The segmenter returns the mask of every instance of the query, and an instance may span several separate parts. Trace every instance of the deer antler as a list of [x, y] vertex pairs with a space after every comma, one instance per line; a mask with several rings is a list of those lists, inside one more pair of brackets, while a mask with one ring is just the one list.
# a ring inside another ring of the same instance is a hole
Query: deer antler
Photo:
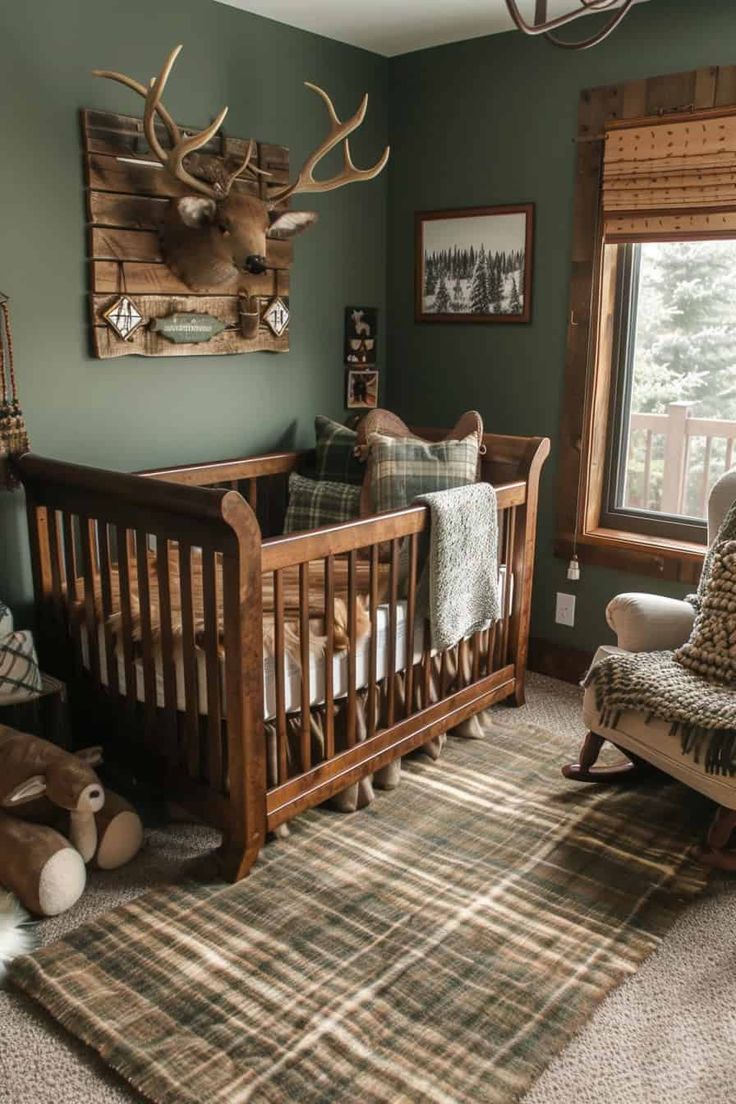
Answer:
[[[372, 180], [384, 169], [389, 157], [390, 147], [386, 147], [381, 157], [370, 169], [357, 169], [353, 163], [348, 138], [363, 123], [368, 105], [368, 93], [364, 95], [357, 112], [345, 122], [341, 121], [329, 96], [321, 87], [306, 81], [305, 86], [318, 94], [326, 105], [331, 124], [328, 136], [306, 160], [299, 172], [295, 182], [273, 192], [269, 195], [269, 206], [275, 206], [294, 194], [327, 192], [352, 182]], [[342, 141], [344, 164], [342, 171], [326, 181], [315, 181], [313, 173], [318, 163]]]
[[[183, 136], [180, 129], [162, 103], [161, 99], [170, 74], [182, 48], [181, 43], [170, 52], [158, 76], [152, 79], [148, 88], [127, 75], [108, 70], [93, 70], [93, 75], [117, 81], [141, 95], [145, 99], [144, 116], [144, 132], [150, 149], [174, 178], [188, 187], [214, 200], [219, 200], [228, 195], [235, 180], [247, 170], [264, 175], [270, 175], [250, 164], [256, 143], [250, 140], [242, 163], [220, 183], [209, 184], [188, 172], [183, 163], [185, 158], [208, 143], [221, 127], [228, 112], [228, 106], [224, 107], [214, 121], [202, 131], [187, 137]], [[170, 150], [165, 149], [160, 143], [155, 127], [156, 114], [160, 117], [168, 131], [172, 146]]]

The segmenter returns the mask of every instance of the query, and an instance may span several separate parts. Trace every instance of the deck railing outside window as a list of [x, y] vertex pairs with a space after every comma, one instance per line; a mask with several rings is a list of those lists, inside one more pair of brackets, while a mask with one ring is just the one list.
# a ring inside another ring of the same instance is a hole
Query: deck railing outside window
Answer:
[[626, 471], [622, 506], [630, 508], [702, 519], [706, 518], [708, 494], [715, 480], [733, 465], [736, 436], [736, 421], [696, 417], [687, 402], [669, 403], [665, 414], [632, 412], [630, 419]]

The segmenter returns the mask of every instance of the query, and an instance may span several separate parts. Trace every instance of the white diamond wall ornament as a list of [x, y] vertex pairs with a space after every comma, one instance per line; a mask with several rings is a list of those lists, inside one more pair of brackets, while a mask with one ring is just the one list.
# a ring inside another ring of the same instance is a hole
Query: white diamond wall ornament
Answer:
[[128, 341], [144, 321], [142, 314], [135, 303], [126, 295], [122, 295], [102, 314], [108, 325], [122, 340]]
[[263, 320], [269, 327], [277, 338], [285, 332], [288, 327], [289, 321], [289, 310], [287, 306], [281, 298], [277, 297], [270, 302], [263, 315]]

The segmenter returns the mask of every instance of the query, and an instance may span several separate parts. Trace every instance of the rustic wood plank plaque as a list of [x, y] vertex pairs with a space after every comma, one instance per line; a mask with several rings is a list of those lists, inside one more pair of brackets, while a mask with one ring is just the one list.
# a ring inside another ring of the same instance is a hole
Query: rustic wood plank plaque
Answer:
[[[186, 194], [185, 188], [159, 167], [147, 146], [141, 118], [85, 109], [81, 114], [89, 231], [88, 240], [92, 347], [95, 357], [110, 358], [129, 355], [166, 356], [235, 354], [257, 351], [284, 352], [290, 347], [288, 329], [278, 338], [262, 320], [254, 337], [242, 337], [239, 321], [238, 293], [257, 297], [261, 315], [270, 301], [277, 296], [288, 303], [293, 246], [290, 241], [269, 240], [266, 272], [259, 276], [247, 275], [197, 294], [180, 281], [163, 262], [156, 228], [169, 198]], [[175, 343], [149, 328], [151, 321], [177, 313], [208, 313], [226, 324], [226, 328], [210, 340], [196, 343]], [[258, 142], [255, 165], [271, 174], [267, 179], [236, 181], [235, 190], [266, 197], [268, 188], [285, 184], [289, 178], [289, 150], [282, 146]], [[127, 341], [117, 336], [105, 321], [104, 313], [124, 291], [131, 296], [146, 321]], [[242, 158], [249, 140], [217, 136], [201, 150], [201, 154], [216, 154]], [[161, 127], [159, 134], [162, 145], [168, 145], [167, 133]]]

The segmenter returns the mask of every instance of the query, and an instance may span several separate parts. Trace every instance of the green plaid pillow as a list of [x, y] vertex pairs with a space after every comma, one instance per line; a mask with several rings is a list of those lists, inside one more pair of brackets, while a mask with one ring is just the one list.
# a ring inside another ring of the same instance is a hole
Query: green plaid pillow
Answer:
[[289, 478], [289, 497], [284, 526], [284, 533], [301, 532], [327, 525], [351, 520], [359, 515], [361, 488], [349, 484], [310, 479], [293, 472]]
[[334, 482], [361, 485], [365, 475], [365, 465], [353, 455], [357, 442], [357, 432], [325, 416], [319, 415], [315, 419], [316, 449], [316, 475], [319, 480], [330, 480]]
[[369, 478], [373, 509], [378, 512], [406, 507], [420, 494], [444, 490], [476, 482], [479, 444], [477, 434], [473, 433], [461, 440], [449, 440], [431, 443], [412, 438], [396, 438], [374, 433], [368, 436], [369, 454]]

